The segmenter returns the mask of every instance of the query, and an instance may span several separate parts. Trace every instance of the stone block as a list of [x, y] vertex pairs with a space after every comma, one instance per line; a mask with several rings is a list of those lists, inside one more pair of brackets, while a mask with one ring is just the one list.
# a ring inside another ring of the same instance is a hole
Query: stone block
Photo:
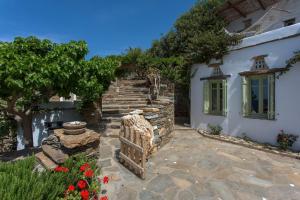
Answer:
[[55, 148], [49, 145], [42, 145], [42, 149], [45, 155], [46, 155], [57, 164], [61, 164], [65, 162], [68, 158], [69, 156], [63, 152], [63, 151], [59, 149], [55, 149]]
[[40, 163], [47, 169], [52, 170], [57, 167], [57, 164], [53, 162], [50, 158], [46, 156], [43, 152], [38, 152], [40, 153], [35, 154], [35, 156]]
[[63, 146], [68, 149], [72, 149], [88, 145], [94, 143], [99, 143], [100, 141], [100, 134], [97, 133], [91, 130], [87, 130], [85, 133], [78, 135], [66, 135], [64, 134], [62, 129], [58, 129], [56, 130], [55, 131], [55, 135], [59, 138], [62, 145]]
[[155, 113], [159, 113], [160, 111], [160, 109], [158, 108], [143, 108], [143, 112], [146, 113], [150, 113], [148, 112]]

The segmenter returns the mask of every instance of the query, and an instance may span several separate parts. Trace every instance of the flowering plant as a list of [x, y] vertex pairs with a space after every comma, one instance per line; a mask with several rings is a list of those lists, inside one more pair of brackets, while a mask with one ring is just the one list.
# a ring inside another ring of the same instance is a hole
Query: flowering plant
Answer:
[[291, 147], [292, 147], [295, 142], [297, 141], [298, 137], [298, 136], [290, 134], [285, 133], [285, 131], [284, 130], [280, 130], [280, 132], [277, 137], [277, 142], [279, 145], [281, 149], [286, 150]]
[[64, 197], [61, 199], [68, 200], [108, 200], [108, 197], [99, 195], [100, 194], [101, 184], [106, 184], [109, 182], [109, 178], [105, 175], [102, 179], [98, 177], [98, 171], [95, 166], [95, 165], [86, 162], [86, 163], [81, 164], [78, 168], [78, 166], [73, 167], [72, 169], [67, 167], [59, 166], [54, 169], [54, 173], [64, 173], [70, 177], [66, 179], [68, 180], [65, 182], [68, 184], [66, 189], [64, 193]]

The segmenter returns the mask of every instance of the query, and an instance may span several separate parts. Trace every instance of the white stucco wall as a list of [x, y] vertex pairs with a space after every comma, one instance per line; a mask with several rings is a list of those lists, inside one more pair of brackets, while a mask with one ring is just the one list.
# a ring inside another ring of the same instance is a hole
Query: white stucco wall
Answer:
[[[297, 24], [298, 23], [300, 22], [300, 1], [298, 0], [282, 0], [280, 9], [276, 10], [277, 11], [274, 10], [272, 11], [279, 15], [279, 17], [274, 19], [272, 26], [265, 30], [266, 31], [274, 30], [280, 28], [284, 27], [284, 21], [290, 19], [295, 18]], [[270, 6], [265, 10], [261, 9], [246, 16], [248, 17], [241, 17], [238, 19], [233, 21], [228, 25], [227, 29], [231, 32], [238, 32], [244, 29], [244, 24], [243, 22], [248, 19], [252, 19], [252, 24], [256, 23], [256, 21], [257, 21], [267, 13], [272, 6]]]
[[[61, 121], [65, 122], [74, 121], [78, 121], [82, 120], [82, 118], [77, 110], [76, 111], [75, 103], [71, 101], [67, 102], [52, 102], [46, 105], [41, 106], [48, 109], [52, 109], [54, 110], [46, 113], [41, 113], [34, 116], [32, 124], [33, 128], [33, 138], [34, 146], [36, 147], [40, 146], [43, 139], [49, 136], [50, 132], [45, 128], [44, 123], [46, 122]], [[24, 149], [24, 145], [23, 134], [21, 126], [19, 126], [18, 129], [18, 134], [17, 138], [18, 142], [17, 149], [18, 150]]]
[[[207, 115], [203, 114], [203, 82], [199, 78], [211, 76], [212, 69], [203, 64], [194, 65], [192, 71], [196, 71], [195, 75], [191, 78], [191, 127], [197, 129], [207, 129], [207, 124], [221, 125], [223, 129], [223, 133], [235, 136], [240, 136], [244, 133], [253, 139], [263, 143], [267, 143], [276, 144], [276, 138], [278, 133], [282, 129], [291, 134], [300, 135], [300, 63], [296, 64], [291, 70], [276, 80], [276, 99], [276, 120], [272, 121], [255, 119], [243, 118], [241, 108], [242, 101], [241, 86], [241, 78], [238, 73], [244, 71], [249, 71], [253, 63], [251, 59], [255, 56], [268, 54], [266, 61], [270, 68], [286, 67], [286, 61], [294, 55], [294, 52], [300, 50], [300, 23], [292, 27], [284, 28], [276, 32], [275, 37], [273, 32], [264, 33], [263, 37], [268, 38], [273, 37], [272, 42], [264, 43], [261, 34], [247, 39], [239, 45], [240, 49], [232, 50], [229, 54], [224, 57], [221, 69], [225, 75], [232, 75], [228, 80], [228, 112], [227, 117]], [[293, 28], [297, 30], [289, 35], [285, 35], [285, 31]], [[300, 137], [293, 147], [300, 150]], [[253, 46], [248, 44], [257, 44]]]

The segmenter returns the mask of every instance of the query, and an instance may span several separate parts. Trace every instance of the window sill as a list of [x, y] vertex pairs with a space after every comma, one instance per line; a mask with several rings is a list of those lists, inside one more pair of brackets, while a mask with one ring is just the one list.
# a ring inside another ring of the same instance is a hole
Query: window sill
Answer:
[[276, 119], [268, 119], [267, 117], [263, 116], [258, 116], [248, 115], [250, 116], [245, 116], [242, 118], [253, 119], [263, 120], [272, 121], [276, 121]]
[[215, 116], [226, 117], [226, 115], [219, 113], [203, 113], [206, 115]]

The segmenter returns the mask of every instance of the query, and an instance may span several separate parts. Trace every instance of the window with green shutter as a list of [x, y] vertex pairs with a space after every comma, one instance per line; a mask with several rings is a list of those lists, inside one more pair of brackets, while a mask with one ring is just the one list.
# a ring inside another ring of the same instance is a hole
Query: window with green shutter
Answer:
[[248, 117], [262, 119], [268, 119], [272, 120], [275, 119], [275, 89], [274, 73], [269, 75], [264, 75], [248, 76], [242, 77], [242, 96], [243, 94], [242, 104], [243, 116]]
[[225, 80], [208, 80], [204, 82], [204, 91], [203, 98], [204, 96], [203, 105], [203, 112], [206, 114], [217, 115], [221, 115], [226, 116], [227, 112], [227, 81]]

